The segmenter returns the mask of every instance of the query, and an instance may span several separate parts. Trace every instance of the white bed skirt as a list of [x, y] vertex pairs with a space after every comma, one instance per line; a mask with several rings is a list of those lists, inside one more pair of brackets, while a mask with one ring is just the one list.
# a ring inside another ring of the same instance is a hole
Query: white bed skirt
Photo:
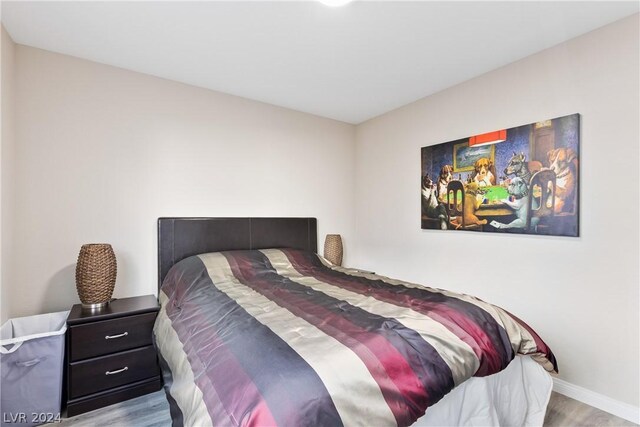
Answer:
[[426, 413], [412, 425], [416, 427], [438, 426], [542, 426], [553, 385], [551, 375], [528, 356], [517, 356], [506, 369], [494, 375], [480, 378], [473, 377], [454, 389], [435, 405], [427, 409]]

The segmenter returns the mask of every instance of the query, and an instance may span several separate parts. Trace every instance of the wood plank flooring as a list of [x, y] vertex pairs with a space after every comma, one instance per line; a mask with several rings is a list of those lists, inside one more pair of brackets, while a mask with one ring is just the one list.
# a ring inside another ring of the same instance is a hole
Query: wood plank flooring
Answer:
[[171, 426], [171, 419], [169, 411], [169, 407], [164, 390], [160, 391], [126, 401], [69, 418], [63, 418], [61, 423], [57, 424], [49, 424], [50, 427], [60, 426], [69, 427], [100, 427], [104, 426], [121, 427], [131, 426], [134, 427], [164, 427]]
[[575, 426], [596, 427], [617, 427], [636, 426], [638, 425], [630, 422], [575, 400], [560, 394], [553, 392], [548, 406], [544, 424], [545, 427]]
[[[127, 426], [144, 427], [166, 427], [171, 425], [171, 421], [168, 404], [163, 390], [161, 391], [74, 417], [62, 420], [61, 427], [99, 427], [104, 426], [123, 427]], [[551, 427], [583, 426], [616, 427], [637, 426], [637, 425], [567, 397], [554, 392], [551, 397], [546, 416], [544, 426]], [[54, 427], [59, 424], [49, 424]]]

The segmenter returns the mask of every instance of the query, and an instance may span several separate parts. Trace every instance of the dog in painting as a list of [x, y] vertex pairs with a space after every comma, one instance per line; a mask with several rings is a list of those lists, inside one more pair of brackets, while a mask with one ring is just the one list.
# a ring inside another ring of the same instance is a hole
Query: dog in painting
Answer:
[[480, 158], [475, 162], [474, 167], [474, 172], [473, 181], [480, 187], [492, 186], [495, 185], [495, 177], [491, 171], [492, 163], [490, 159], [484, 158]]
[[507, 176], [514, 175], [519, 178], [523, 179], [525, 183], [529, 184], [532, 174], [530, 170], [524, 153], [522, 151], [519, 155], [514, 151], [512, 156], [507, 166], [504, 170], [504, 175]]
[[548, 152], [549, 169], [553, 170], [556, 176], [555, 213], [568, 212], [572, 212], [575, 208], [574, 204], [575, 200], [575, 196], [577, 189], [577, 156], [574, 150], [566, 148], [558, 148]]
[[465, 189], [464, 202], [463, 218], [458, 216], [452, 219], [451, 224], [457, 229], [461, 229], [464, 223], [464, 227], [484, 225], [488, 223], [486, 219], [481, 219], [476, 216], [476, 212], [482, 202], [478, 197], [479, 186], [476, 182], [470, 182]]
[[427, 174], [423, 179], [422, 184], [422, 212], [426, 217], [439, 220], [440, 229], [446, 230], [448, 227], [449, 217], [448, 212], [444, 204], [438, 201], [436, 194], [436, 186]]
[[450, 165], [443, 165], [440, 171], [439, 178], [437, 184], [437, 198], [439, 202], [445, 203], [447, 198], [447, 187], [449, 183], [453, 178], [453, 167]]
[[[519, 177], [515, 177], [511, 181], [507, 189], [510, 196], [512, 196], [514, 200], [507, 199], [501, 200], [514, 210], [517, 218], [508, 224], [504, 224], [494, 220], [489, 224], [492, 226], [499, 229], [525, 228], [527, 224], [527, 214], [529, 199], [529, 193], [527, 185], [523, 179]], [[537, 225], [539, 220], [538, 216], [531, 219], [531, 225], [535, 228]]]

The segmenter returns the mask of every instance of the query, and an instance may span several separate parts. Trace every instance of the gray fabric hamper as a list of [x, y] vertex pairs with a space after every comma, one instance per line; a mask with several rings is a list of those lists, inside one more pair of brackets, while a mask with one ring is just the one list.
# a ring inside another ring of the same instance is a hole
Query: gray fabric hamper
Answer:
[[11, 319], [0, 327], [0, 425], [26, 427], [53, 421], [60, 418], [63, 367], [66, 325], [66, 321], [69, 311]]

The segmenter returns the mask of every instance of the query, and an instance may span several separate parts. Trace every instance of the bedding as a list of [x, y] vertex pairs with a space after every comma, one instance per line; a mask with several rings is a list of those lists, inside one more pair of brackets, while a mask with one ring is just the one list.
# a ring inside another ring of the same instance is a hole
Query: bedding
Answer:
[[288, 249], [216, 252], [189, 257], [175, 264], [167, 274], [159, 294], [161, 309], [154, 328], [154, 337], [159, 353], [174, 425], [280, 425], [284, 426], [329, 425], [407, 426], [412, 424], [453, 389], [470, 378], [490, 376], [504, 370], [517, 354], [528, 355], [547, 371], [558, 372], [554, 354], [534, 331], [521, 320], [502, 309], [470, 296], [418, 285], [335, 266], [312, 252]]

